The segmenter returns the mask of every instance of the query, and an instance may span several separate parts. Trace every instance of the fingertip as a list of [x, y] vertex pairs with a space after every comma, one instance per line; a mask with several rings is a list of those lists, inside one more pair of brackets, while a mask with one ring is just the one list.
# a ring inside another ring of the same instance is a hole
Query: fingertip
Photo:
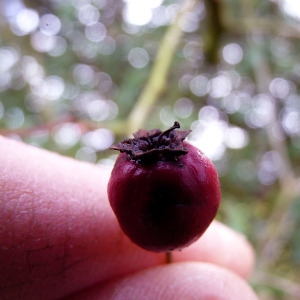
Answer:
[[254, 267], [255, 261], [255, 256], [253, 248], [245, 236], [233, 230], [217, 221], [214, 221], [202, 237], [195, 243], [189, 247], [184, 249], [180, 252], [173, 252], [173, 261], [182, 261], [191, 260], [196, 261], [209, 262], [229, 269], [236, 273], [243, 278], [247, 278], [251, 273]]
[[118, 299], [141, 299], [145, 300], [156, 299], [162, 299], [166, 300], [171, 299], [204, 299], [241, 300], [256, 300], [258, 299], [251, 287], [240, 277], [231, 271], [207, 263], [191, 262], [182, 262], [168, 265], [160, 266], [145, 270], [111, 282], [104, 286], [97, 286], [76, 295], [72, 295], [71, 299], [109, 299], [113, 300]]

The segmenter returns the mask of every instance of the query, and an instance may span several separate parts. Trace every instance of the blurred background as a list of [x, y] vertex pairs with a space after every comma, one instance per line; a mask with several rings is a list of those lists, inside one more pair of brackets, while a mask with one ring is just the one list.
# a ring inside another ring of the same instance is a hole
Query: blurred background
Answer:
[[77, 1], [41, 0], [1, 0], [0, 10], [0, 134], [27, 143], [95, 164], [113, 165], [116, 155], [109, 147], [139, 129], [169, 128], [176, 119], [184, 129], [193, 129], [187, 140], [201, 149], [212, 159], [218, 170], [222, 187], [223, 199], [218, 219], [247, 236], [254, 245], [257, 256], [256, 270], [250, 280], [261, 299], [300, 299], [300, 177], [300, 98], [299, 94], [300, 64], [300, 2], [295, 0], [146, 0], [81, 0]]

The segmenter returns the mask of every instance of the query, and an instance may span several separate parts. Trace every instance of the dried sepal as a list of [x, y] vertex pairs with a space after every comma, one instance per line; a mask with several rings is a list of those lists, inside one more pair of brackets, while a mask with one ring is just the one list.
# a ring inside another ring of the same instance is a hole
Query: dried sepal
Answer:
[[176, 121], [172, 127], [163, 132], [159, 129], [147, 130], [141, 129], [132, 135], [135, 137], [133, 139], [128, 138], [119, 143], [112, 146], [111, 149], [116, 150], [127, 153], [131, 159], [140, 161], [145, 162], [155, 160], [167, 160], [176, 159], [178, 156], [187, 154], [188, 151], [186, 147], [184, 146], [183, 141], [191, 131], [189, 130], [175, 130], [180, 128], [180, 124]]

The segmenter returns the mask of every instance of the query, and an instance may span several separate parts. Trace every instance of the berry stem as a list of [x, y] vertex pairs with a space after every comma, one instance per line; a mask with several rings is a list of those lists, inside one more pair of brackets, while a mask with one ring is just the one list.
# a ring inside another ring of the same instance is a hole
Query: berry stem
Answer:
[[168, 264], [172, 263], [172, 259], [173, 261], [172, 256], [172, 252], [170, 251], [168, 252], [166, 252], [166, 264]]

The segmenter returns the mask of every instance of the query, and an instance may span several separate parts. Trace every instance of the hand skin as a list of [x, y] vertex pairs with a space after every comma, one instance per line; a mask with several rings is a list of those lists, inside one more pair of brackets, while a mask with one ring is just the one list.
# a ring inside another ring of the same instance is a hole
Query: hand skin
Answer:
[[180, 252], [173, 252], [173, 263], [165, 264], [165, 254], [148, 252], [135, 245], [122, 233], [108, 202], [106, 188], [110, 173], [110, 169], [81, 162], [21, 143], [0, 137], [0, 299], [126, 299], [165, 299], [242, 299], [246, 300], [258, 299], [245, 280], [252, 270], [254, 262], [253, 250], [245, 238], [218, 222], [214, 222], [202, 237], [194, 244]]

